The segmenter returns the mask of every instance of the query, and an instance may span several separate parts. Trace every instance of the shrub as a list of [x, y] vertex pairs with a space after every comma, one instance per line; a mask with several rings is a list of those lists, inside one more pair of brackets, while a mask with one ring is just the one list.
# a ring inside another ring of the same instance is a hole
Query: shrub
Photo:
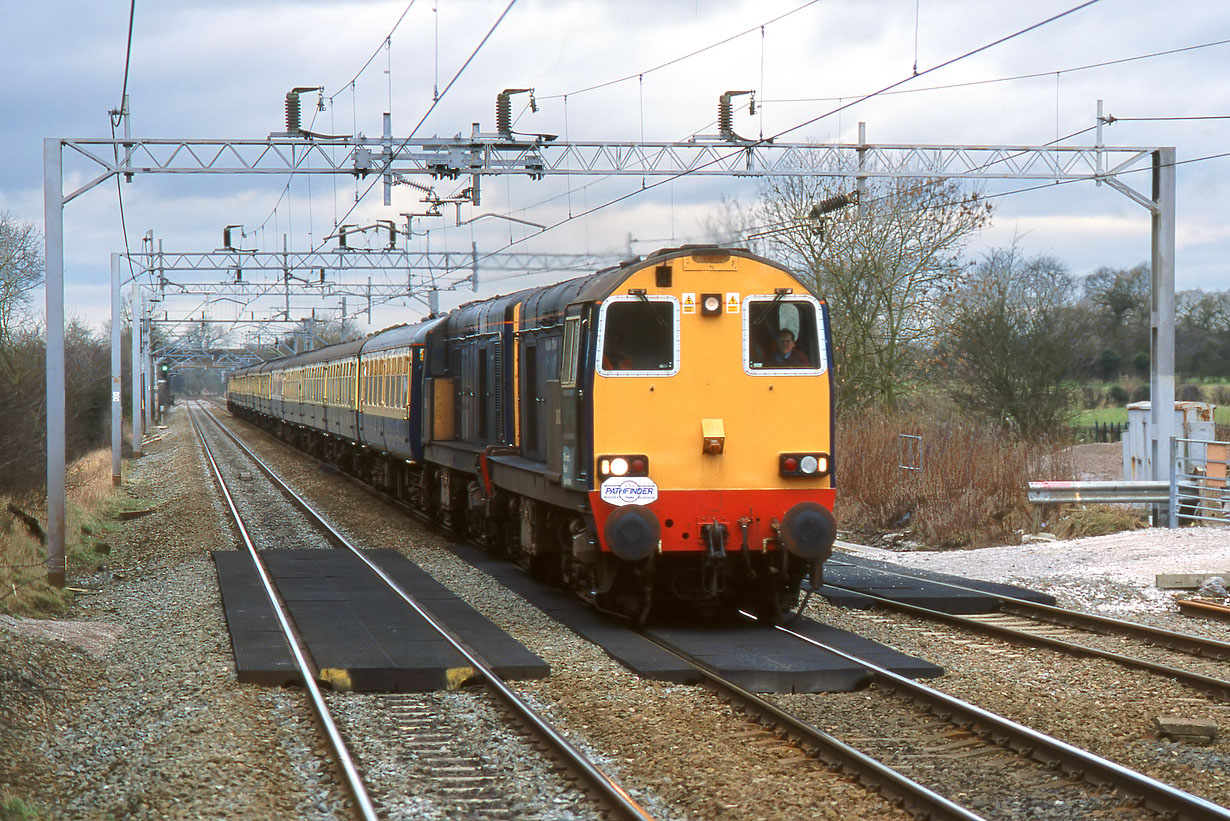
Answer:
[[[21, 495], [0, 496], [0, 613], [45, 615], [65, 611], [72, 598], [72, 592], [49, 586], [46, 580], [46, 550], [41, 542], [18, 517], [7, 512], [9, 503], [44, 523], [46, 506], [41, 494], [29, 493]], [[94, 548], [98, 541], [105, 539], [114, 526], [108, 517], [122, 505], [122, 497], [113, 490], [109, 450], [98, 450], [69, 465], [67, 469], [67, 494], [65, 540], [66, 557], [70, 568], [81, 567], [96, 560]]]
[[1129, 395], [1126, 389], [1122, 385], [1116, 384], [1110, 387], [1107, 391], [1107, 400], [1112, 404], [1118, 406], [1122, 406], [1127, 404], [1129, 400]]
[[[879, 533], [908, 526], [914, 538], [929, 547], [971, 547], [1019, 542], [1019, 532], [1031, 526], [1031, 510], [1026, 496], [1027, 484], [1044, 453], [1053, 449], [1012, 440], [998, 428], [978, 426], [943, 418], [871, 413], [838, 424], [837, 516], [841, 529], [863, 533]], [[902, 469], [911, 455], [902, 451], [900, 433], [920, 437], [919, 470]]]
[[1177, 398], [1182, 401], [1204, 401], [1204, 393], [1200, 386], [1193, 384], [1182, 385], [1178, 392]]
[[1212, 401], [1218, 405], [1230, 405], [1230, 386], [1218, 384], [1212, 390]]
[[0, 821], [37, 821], [41, 817], [38, 811], [18, 797], [2, 794], [0, 798]]
[[1132, 402], [1147, 401], [1150, 399], [1150, 388], [1148, 384], [1141, 384], [1133, 389], [1131, 395]]

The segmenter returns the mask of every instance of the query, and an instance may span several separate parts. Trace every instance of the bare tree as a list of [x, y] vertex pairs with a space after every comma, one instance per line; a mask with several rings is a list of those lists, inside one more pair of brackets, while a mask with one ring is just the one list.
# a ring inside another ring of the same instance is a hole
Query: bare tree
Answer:
[[890, 409], [896, 406], [917, 379], [921, 351], [930, 348], [943, 323], [937, 302], [958, 286], [964, 275], [959, 253], [969, 236], [989, 222], [990, 205], [952, 180], [870, 180], [858, 204], [824, 213], [826, 209], [853, 201], [849, 182], [838, 178], [776, 177], [766, 180], [757, 210], [770, 256], [777, 256], [813, 279], [817, 291], [829, 299], [840, 412], [873, 405]]
[[1230, 291], [1205, 292], [1201, 290], [1189, 290], [1177, 293], [1176, 366], [1185, 377], [1230, 377]]
[[41, 245], [41, 237], [33, 224], [20, 222], [11, 213], [3, 212], [0, 216], [0, 346], [9, 340], [18, 315], [28, 300], [31, 292], [42, 282], [44, 274], [44, 263]]
[[1092, 357], [1086, 340], [1087, 315], [1074, 305], [1075, 285], [1065, 266], [1049, 255], [1025, 259], [1013, 247], [991, 251], [977, 267], [966, 287], [953, 296], [950, 307], [951, 329], [945, 345], [945, 358], [953, 378], [952, 394], [961, 407], [1008, 427], [1029, 440], [1055, 433], [1068, 423], [1074, 407], [1073, 378]]
[[1103, 267], [1086, 277], [1082, 287], [1084, 300], [1089, 307], [1107, 350], [1113, 351], [1122, 363], [1129, 363], [1139, 356], [1144, 356], [1147, 370], [1151, 316], [1151, 275], [1148, 263], [1141, 263], [1130, 269], [1115, 269]]
[[745, 207], [737, 197], [722, 194], [718, 206], [701, 220], [700, 228], [709, 241], [719, 245], [742, 247], [756, 253], [762, 253], [763, 240], [757, 220], [756, 209]]

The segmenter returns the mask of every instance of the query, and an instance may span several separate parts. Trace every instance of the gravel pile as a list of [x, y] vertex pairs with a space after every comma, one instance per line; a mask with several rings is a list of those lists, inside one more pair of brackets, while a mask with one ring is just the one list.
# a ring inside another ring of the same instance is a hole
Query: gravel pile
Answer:
[[1061, 605], [1117, 617], [1131, 618], [1180, 630], [1194, 630], [1230, 638], [1230, 628], [1212, 621], [1181, 617], [1174, 602], [1177, 591], [1157, 588], [1156, 577], [1160, 574], [1212, 573], [1225, 575], [1230, 582], [1230, 528], [1195, 527], [1178, 529], [1150, 528], [1096, 537], [942, 552], [925, 551], [903, 552], [843, 543], [838, 546], [854, 554], [911, 567], [985, 580], [1018, 584], [1053, 594]]
[[[237, 685], [210, 552], [235, 546], [181, 408], [175, 410], [169, 430], [132, 469], [130, 488], [157, 510], [126, 524], [104, 566], [70, 581], [85, 589], [66, 621], [89, 622], [90, 628], [63, 628], [64, 640], [18, 632], [7, 620], [0, 628], [0, 792], [20, 798], [49, 817], [197, 818], [202, 817], [349, 818], [333, 775], [320, 766], [317, 736], [297, 691]], [[258, 453], [362, 546], [398, 548], [552, 665], [551, 679], [517, 684], [517, 689], [621, 781], [659, 817], [668, 819], [905, 818], [904, 814], [865, 789], [784, 745], [699, 688], [643, 681], [446, 550], [447, 542], [313, 463], [249, 433]], [[1138, 760], [1207, 794], [1226, 796], [1226, 743], [1200, 748], [1157, 742], [1148, 724], [1155, 707], [1192, 709], [1226, 723], [1227, 716], [1191, 691], [1113, 666], [993, 645], [906, 620], [837, 610], [813, 600], [812, 613], [948, 667], [943, 688], [1129, 763]], [[427, 695], [463, 753], [508, 784], [523, 784], [513, 817], [586, 818], [592, 811], [557, 774], [531, 763], [539, 754], [514, 731], [496, 731], [501, 717], [480, 691]], [[357, 745], [379, 784], [397, 792], [384, 807], [391, 818], [449, 817], [415, 792], [413, 757], [378, 737]], [[1141, 574], [1098, 572], [1092, 559], [1084, 569], [1060, 572], [1043, 587], [1107, 607], [1120, 592], [1161, 619], [1164, 596], [1150, 597]], [[840, 723], [876, 725], [875, 703], [863, 694], [784, 697], [785, 702]], [[344, 731], [359, 735], [389, 717], [378, 696], [331, 694]], [[1022, 570], [982, 562], [965, 571], [984, 577], [1035, 581]], [[883, 554], [901, 563], [964, 559], [971, 554]], [[1011, 796], [999, 796], [988, 815], [1013, 818]], [[1170, 556], [1190, 554], [1183, 532], [1165, 547]], [[1062, 557], [1064, 544], [1003, 548], [1004, 554], [1052, 547]], [[1150, 530], [1125, 537], [1141, 544], [1163, 532]]]

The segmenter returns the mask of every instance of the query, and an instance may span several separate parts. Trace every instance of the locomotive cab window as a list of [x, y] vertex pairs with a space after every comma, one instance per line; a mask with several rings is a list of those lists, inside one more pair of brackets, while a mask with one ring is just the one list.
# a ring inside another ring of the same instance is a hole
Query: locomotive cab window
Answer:
[[828, 367], [824, 357], [823, 332], [819, 303], [812, 297], [766, 295], [747, 297], [744, 308], [744, 349], [745, 365], [751, 373], [816, 373]]
[[600, 321], [600, 341], [598, 350], [602, 353], [597, 369], [604, 375], [621, 375], [633, 376], [674, 374], [678, 369], [679, 336], [677, 315], [678, 307], [674, 299], [668, 296], [639, 296], [630, 295], [611, 297], [603, 306]]

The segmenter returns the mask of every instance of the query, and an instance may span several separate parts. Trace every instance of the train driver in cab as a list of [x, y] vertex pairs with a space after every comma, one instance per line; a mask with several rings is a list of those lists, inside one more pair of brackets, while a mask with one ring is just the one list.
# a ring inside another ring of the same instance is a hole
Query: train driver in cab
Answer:
[[626, 346], [623, 334], [617, 329], [611, 329], [606, 336], [603, 358], [603, 369], [608, 370], [629, 370], [633, 368], [632, 361], [626, 352]]
[[776, 346], [769, 356], [768, 367], [788, 368], [792, 367], [805, 368], [813, 367], [804, 351], [796, 345], [795, 333], [790, 329], [783, 327], [778, 332]]

